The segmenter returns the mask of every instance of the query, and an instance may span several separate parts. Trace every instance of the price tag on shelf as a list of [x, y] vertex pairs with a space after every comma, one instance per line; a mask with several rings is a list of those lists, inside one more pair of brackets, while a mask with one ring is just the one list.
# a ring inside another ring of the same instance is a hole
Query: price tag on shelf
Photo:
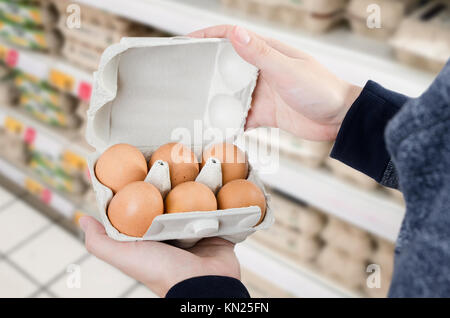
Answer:
[[46, 204], [50, 204], [52, 197], [52, 192], [48, 189], [46, 188], [45, 190], [44, 188], [40, 195], [40, 199]]
[[69, 92], [73, 92], [75, 83], [75, 79], [71, 76], [62, 72], [61, 71], [52, 69], [49, 76], [50, 76], [49, 80], [50, 84], [51, 84], [60, 89]]
[[63, 160], [66, 165], [71, 169], [75, 169], [80, 171], [84, 171], [87, 167], [87, 163], [84, 157], [81, 156], [69, 150], [65, 150], [63, 154]]
[[9, 116], [6, 116], [4, 123], [4, 126], [7, 131], [17, 134], [22, 132], [24, 125], [19, 121]]
[[5, 62], [8, 66], [13, 67], [14, 67], [17, 65], [19, 58], [19, 53], [18, 51], [13, 49], [9, 49], [7, 52]]
[[79, 224], [79, 220], [82, 216], [87, 215], [83, 212], [78, 210], [76, 210], [73, 217], [73, 222], [78, 225]]
[[5, 46], [1, 45], [0, 46], [0, 60], [2, 61], [6, 61], [6, 58], [8, 50]]
[[81, 100], [86, 101], [88, 101], [90, 98], [92, 90], [92, 85], [89, 83], [82, 81], [81, 81], [78, 87], [78, 96]]
[[31, 194], [36, 195], [40, 195], [43, 189], [43, 186], [38, 182], [28, 177], [26, 177], [24, 186], [26, 190], [28, 190]]
[[31, 127], [27, 127], [25, 131], [24, 138], [25, 142], [30, 145], [32, 145], [33, 144], [36, 137], [36, 131], [35, 129]]

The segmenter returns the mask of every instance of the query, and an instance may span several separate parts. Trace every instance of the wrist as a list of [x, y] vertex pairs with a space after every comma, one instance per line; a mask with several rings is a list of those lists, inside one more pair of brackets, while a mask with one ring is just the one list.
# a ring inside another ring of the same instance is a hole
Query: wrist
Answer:
[[337, 130], [336, 135], [339, 130], [346, 115], [353, 104], [362, 92], [363, 88], [359, 86], [348, 83], [347, 82], [345, 86], [344, 84], [342, 102], [341, 104], [339, 113], [337, 117]]

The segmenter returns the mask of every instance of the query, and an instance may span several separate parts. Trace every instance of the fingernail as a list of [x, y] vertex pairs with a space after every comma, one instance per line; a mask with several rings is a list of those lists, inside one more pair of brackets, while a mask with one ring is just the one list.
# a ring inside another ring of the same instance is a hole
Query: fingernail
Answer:
[[235, 33], [237, 41], [242, 45], [246, 45], [249, 43], [250, 39], [250, 37], [248, 33], [244, 28], [237, 26], [235, 29]]
[[84, 232], [86, 232], [88, 225], [87, 217], [84, 216], [79, 219], [79, 224], [81, 228]]

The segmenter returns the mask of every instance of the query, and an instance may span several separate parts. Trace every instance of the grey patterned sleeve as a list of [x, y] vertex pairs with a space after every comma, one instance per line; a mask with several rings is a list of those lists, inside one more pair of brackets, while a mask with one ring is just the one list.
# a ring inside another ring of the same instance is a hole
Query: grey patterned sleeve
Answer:
[[399, 187], [398, 176], [394, 165], [392, 161], [393, 160], [390, 160], [385, 170], [381, 180], [380, 184], [386, 187], [397, 189], [399, 189]]

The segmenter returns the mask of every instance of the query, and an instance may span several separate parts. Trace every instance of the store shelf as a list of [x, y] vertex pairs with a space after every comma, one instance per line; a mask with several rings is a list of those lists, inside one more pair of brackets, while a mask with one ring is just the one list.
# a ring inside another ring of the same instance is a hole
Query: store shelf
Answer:
[[397, 237], [404, 214], [404, 207], [394, 202], [389, 201], [384, 195], [373, 192], [367, 192], [338, 179], [324, 170], [305, 167], [298, 163], [286, 159], [282, 159], [276, 172], [268, 174], [259, 174], [264, 183], [289, 195], [305, 202], [324, 211], [381, 237], [394, 242]]
[[355, 84], [362, 85], [370, 78], [393, 90], [416, 97], [425, 90], [432, 81], [434, 75], [401, 64], [393, 59], [389, 45], [378, 41], [364, 38], [353, 34], [347, 30], [338, 30], [322, 35], [312, 35], [300, 30], [291, 30], [256, 18], [252, 18], [235, 11], [222, 7], [219, 0], [130, 0], [126, 1], [118, 0], [98, 0], [94, 2], [86, 0], [78, 0], [78, 2], [98, 7], [116, 14], [147, 24], [174, 34], [186, 34], [197, 29], [220, 24], [238, 24], [265, 36], [275, 38], [305, 51], [312, 55], [339, 76]]
[[0, 105], [0, 126], [10, 130], [15, 129], [19, 126], [21, 131], [21, 135], [25, 142], [40, 151], [55, 159], [59, 158], [68, 151], [70, 151], [78, 156], [78, 160], [83, 161], [92, 150], [84, 141], [82, 136], [77, 132], [71, 132], [63, 129], [51, 128], [34, 119], [19, 108], [2, 105]]
[[50, 84], [63, 91], [71, 94], [85, 101], [89, 100], [92, 89], [92, 75], [74, 66], [57, 57], [42, 53], [21, 49], [13, 45], [4, 42], [0, 42], [0, 60], [10, 67], [15, 68], [23, 72], [33, 76], [38, 79], [47, 81]]
[[344, 288], [304, 267], [303, 267], [288, 259], [283, 257], [258, 243], [247, 241], [236, 245], [235, 251], [242, 266], [266, 279], [278, 287], [288, 292], [296, 297], [305, 298], [329, 298], [352, 297], [360, 297], [356, 293], [349, 291]]
[[46, 186], [30, 171], [26, 167], [11, 163], [3, 158], [0, 158], [0, 174], [21, 188], [37, 197], [42, 202], [63, 216], [68, 219], [74, 219], [78, 213], [93, 215], [93, 209], [73, 200]]

